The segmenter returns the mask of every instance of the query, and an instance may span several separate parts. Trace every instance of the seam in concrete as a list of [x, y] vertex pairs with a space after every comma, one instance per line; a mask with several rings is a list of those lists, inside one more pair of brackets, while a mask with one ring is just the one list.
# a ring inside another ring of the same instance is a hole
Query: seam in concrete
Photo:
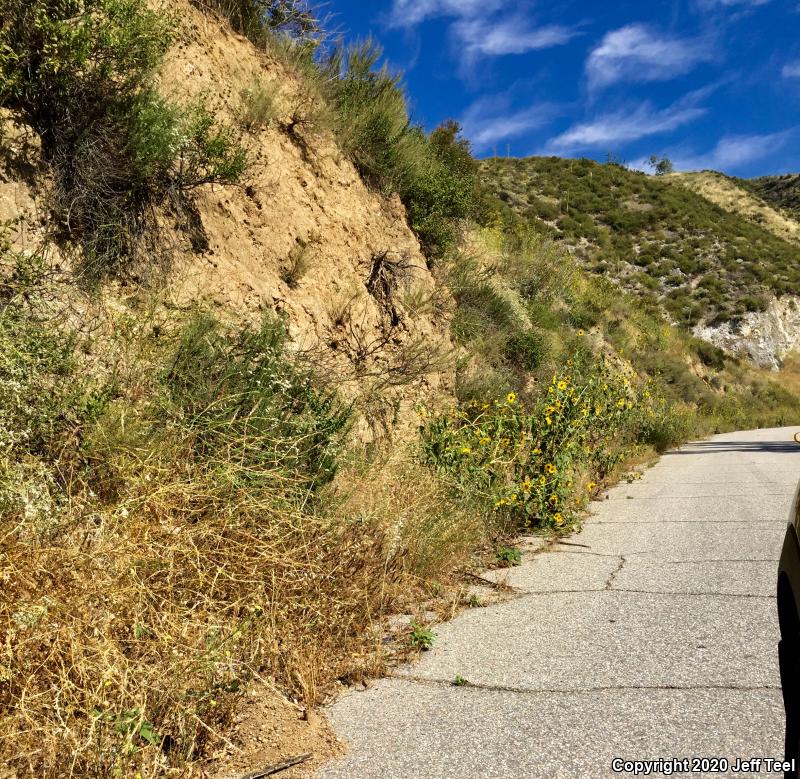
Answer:
[[661, 525], [684, 524], [702, 525], [707, 524], [740, 525], [744, 525], [750, 527], [754, 525], [763, 525], [776, 524], [785, 525], [787, 520], [756, 520], [752, 521], [734, 520], [709, 520], [705, 519], [689, 520], [644, 521], [636, 519], [622, 521], [613, 521], [595, 520], [591, 525], [618, 525], [622, 526], [645, 525]]
[[[652, 561], [659, 564], [672, 565], [707, 563], [773, 563], [777, 566], [779, 561], [778, 558], [716, 558], [712, 559], [667, 560], [656, 559]], [[594, 556], [606, 558], [620, 558], [620, 554], [594, 552], [589, 551], [585, 552], [556, 549], [551, 549], [552, 553], [572, 554], [581, 555]], [[625, 557], [654, 554], [656, 550], [648, 550], [639, 552], [626, 552]]]
[[612, 571], [606, 580], [604, 588], [606, 591], [610, 591], [612, 589], [613, 583], [618, 574], [622, 571], [626, 563], [626, 559], [624, 556], [620, 556], [618, 564], [615, 570]]
[[[743, 593], [707, 592], [701, 591], [665, 591], [628, 588], [614, 588], [610, 586], [608, 580], [603, 587], [594, 588], [546, 590], [528, 590], [517, 587], [514, 591], [515, 596], [512, 600], [517, 600], [528, 597], [537, 597], [563, 594], [616, 593], [641, 594], [692, 597], [717, 597], [774, 600], [778, 596], [774, 595]], [[621, 568], [613, 572], [609, 578], [613, 584], [612, 576], [615, 576]]]
[[[749, 692], [766, 691], [780, 691], [780, 685], [726, 685], [722, 684], [696, 685], [606, 685], [578, 688], [528, 688], [500, 685], [494, 685], [469, 682], [467, 679], [467, 684], [459, 685], [459, 689], [465, 690], [469, 689], [492, 692], [502, 692], [525, 695], [562, 694], [624, 691], [709, 691], [716, 690]], [[434, 679], [415, 676], [391, 676], [393, 680], [419, 685], [455, 688], [452, 680]]]
[[[690, 496], [672, 495], [659, 495], [637, 496], [633, 495], [620, 498], [616, 497], [610, 498], [606, 498], [604, 502], [613, 503], [625, 503], [629, 501], [667, 501], [684, 500], [715, 499], [748, 498], [752, 499], [752, 493], [729, 493], [724, 495], [694, 495]], [[760, 493], [758, 497], [786, 497], [790, 499], [794, 497], [794, 493], [786, 492], [780, 492]]]

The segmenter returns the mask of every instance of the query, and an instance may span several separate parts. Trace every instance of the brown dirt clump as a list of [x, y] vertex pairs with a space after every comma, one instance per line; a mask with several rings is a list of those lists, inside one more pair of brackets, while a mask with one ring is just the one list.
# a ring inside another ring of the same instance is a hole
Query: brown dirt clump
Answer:
[[263, 684], [255, 684], [248, 692], [237, 716], [232, 730], [202, 771], [208, 779], [236, 779], [247, 774], [282, 762], [292, 757], [309, 754], [311, 758], [296, 766], [280, 772], [280, 776], [292, 779], [312, 776], [316, 768], [344, 752], [328, 721], [313, 710], [293, 704]]

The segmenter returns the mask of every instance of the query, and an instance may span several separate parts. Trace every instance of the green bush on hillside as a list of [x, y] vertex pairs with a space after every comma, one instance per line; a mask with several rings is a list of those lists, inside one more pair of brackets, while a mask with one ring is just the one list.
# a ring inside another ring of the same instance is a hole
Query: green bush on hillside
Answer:
[[602, 165], [588, 159], [572, 160], [538, 157], [520, 160], [492, 159], [481, 163], [488, 187], [497, 194], [507, 193], [510, 209], [540, 229], [539, 213], [555, 221], [558, 235], [576, 248], [576, 253], [594, 273], [612, 273], [631, 291], [649, 298], [655, 297], [679, 323], [691, 327], [699, 321], [725, 321], [747, 310], [760, 310], [767, 292], [782, 294], [800, 285], [796, 246], [748, 220], [724, 210], [699, 195], [660, 177], [654, 177], [616, 165]]
[[83, 246], [86, 273], [94, 277], [112, 272], [135, 253], [138, 242], [157, 227], [151, 209], [170, 195], [174, 198], [202, 183], [236, 181], [243, 171], [246, 157], [230, 130], [216, 126], [211, 116], [199, 106], [183, 111], [158, 96], [152, 78], [173, 37], [173, 20], [148, 8], [145, 0], [33, 0], [0, 0], [0, 104], [19, 113], [41, 136], [44, 156], [56, 175], [53, 204], [65, 235]]
[[271, 34], [280, 33], [288, 36], [313, 50], [324, 33], [317, 17], [306, 0], [191, 0], [201, 8], [211, 7], [225, 16], [236, 31], [246, 36], [256, 45], [263, 45]]
[[664, 420], [671, 412], [664, 400], [655, 397], [650, 384], [639, 389], [630, 378], [604, 361], [597, 361], [581, 350], [553, 378], [546, 392], [524, 405], [512, 391], [504, 399], [487, 402], [473, 401], [428, 422], [423, 429], [422, 451], [426, 461], [453, 479], [465, 493], [489, 504], [497, 511], [507, 513], [524, 526], [562, 527], [585, 506], [598, 481], [609, 474], [637, 443], [658, 443], [662, 448], [676, 442], [669, 433], [660, 438], [653, 434], [658, 420]]
[[384, 193], [398, 193], [406, 206], [411, 227], [416, 232], [429, 256], [441, 256], [456, 239], [456, 222], [477, 215], [480, 201], [476, 163], [471, 154], [468, 142], [460, 137], [460, 127], [454, 122], [446, 122], [429, 135], [411, 124], [400, 76], [391, 73], [386, 65], [377, 66], [383, 53], [371, 40], [345, 47], [342, 43], [331, 50], [321, 65], [326, 94], [332, 109], [332, 121], [339, 142], [367, 182]]

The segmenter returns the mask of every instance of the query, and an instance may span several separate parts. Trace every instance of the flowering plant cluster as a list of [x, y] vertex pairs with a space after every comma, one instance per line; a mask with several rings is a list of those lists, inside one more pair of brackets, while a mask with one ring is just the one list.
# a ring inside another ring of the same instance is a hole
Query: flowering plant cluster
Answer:
[[[570, 360], [563, 371], [554, 374], [548, 388], [530, 403], [521, 403], [514, 391], [491, 403], [474, 401], [427, 421], [422, 430], [422, 449], [425, 460], [453, 478], [460, 488], [489, 502], [494, 510], [509, 513], [527, 526], [559, 527], [569, 522], [584, 507], [602, 479], [628, 454], [652, 419], [665, 412], [665, 400], [656, 397], [650, 384], [640, 384], [605, 360], [581, 371]], [[427, 419], [424, 408], [419, 414]]]

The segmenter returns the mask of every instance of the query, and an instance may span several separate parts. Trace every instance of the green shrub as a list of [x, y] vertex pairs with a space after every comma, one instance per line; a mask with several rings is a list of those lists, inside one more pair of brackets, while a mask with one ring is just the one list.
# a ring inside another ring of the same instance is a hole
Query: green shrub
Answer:
[[561, 527], [584, 506], [595, 483], [581, 491], [580, 485], [608, 475], [636, 443], [642, 442], [651, 419], [662, 417], [669, 412], [665, 400], [655, 397], [651, 387], [638, 388], [624, 375], [605, 362], [595, 362], [588, 353], [578, 353], [553, 380], [547, 391], [525, 407], [512, 391], [502, 401], [484, 402], [475, 401], [431, 420], [423, 431], [422, 453], [426, 461], [451, 478], [461, 491], [528, 526]]
[[[339, 404], [334, 393], [322, 394], [312, 386], [310, 374], [294, 365], [285, 352], [285, 331], [281, 325], [267, 316], [258, 330], [246, 329], [233, 336], [221, 328], [218, 321], [200, 313], [191, 319], [184, 328], [160, 378], [166, 392], [166, 403], [162, 410], [166, 425], [178, 426], [191, 438], [193, 451], [198, 458], [233, 458], [240, 466], [242, 474], [249, 482], [253, 474], [266, 474], [269, 480], [277, 469], [293, 474], [294, 483], [285, 485], [306, 494], [329, 482], [335, 474], [339, 449], [350, 415], [350, 409]], [[249, 489], [258, 487], [257, 483], [249, 483]]]
[[305, 0], [191, 0], [201, 8], [213, 8], [227, 18], [233, 29], [246, 36], [256, 45], [264, 45], [270, 35], [282, 34], [300, 42], [310, 44], [311, 49], [315, 48], [323, 34], [322, 26], [315, 13]]
[[692, 339], [691, 343], [694, 347], [694, 349], [702, 363], [708, 367], [718, 370], [724, 370], [726, 355], [725, 351], [705, 341], [698, 339]]
[[144, 0], [36, 0], [31, 3], [18, 0], [0, 0], [0, 104], [18, 112], [41, 135], [43, 152], [55, 174], [53, 205], [66, 237], [76, 240], [84, 250], [84, 271], [93, 278], [118, 270], [121, 262], [134, 256], [138, 244], [158, 229], [151, 209], [167, 197], [182, 198], [185, 191], [203, 183], [236, 181], [243, 171], [246, 159], [230, 129], [216, 127], [212, 117], [200, 107], [182, 111], [158, 96], [152, 78], [172, 39], [172, 20], [148, 9]]
[[332, 49], [322, 64], [323, 84], [332, 109], [332, 122], [340, 144], [369, 184], [385, 193], [397, 192], [406, 206], [410, 223], [429, 256], [440, 256], [456, 241], [456, 221], [478, 215], [481, 199], [478, 184], [477, 167], [467, 142], [459, 137], [460, 127], [454, 122], [446, 122], [428, 137], [420, 128], [411, 125], [400, 76], [390, 72], [386, 65], [377, 66], [383, 52], [372, 40], [346, 47], [341, 44]]
[[533, 372], [542, 364], [549, 354], [549, 344], [546, 338], [536, 331], [530, 330], [512, 336], [506, 344], [506, 358], [513, 364], [526, 371]]
[[272, 93], [261, 82], [255, 81], [240, 93], [241, 101], [241, 106], [238, 117], [242, 127], [250, 132], [255, 132], [263, 128], [270, 126], [275, 118], [276, 111]]

